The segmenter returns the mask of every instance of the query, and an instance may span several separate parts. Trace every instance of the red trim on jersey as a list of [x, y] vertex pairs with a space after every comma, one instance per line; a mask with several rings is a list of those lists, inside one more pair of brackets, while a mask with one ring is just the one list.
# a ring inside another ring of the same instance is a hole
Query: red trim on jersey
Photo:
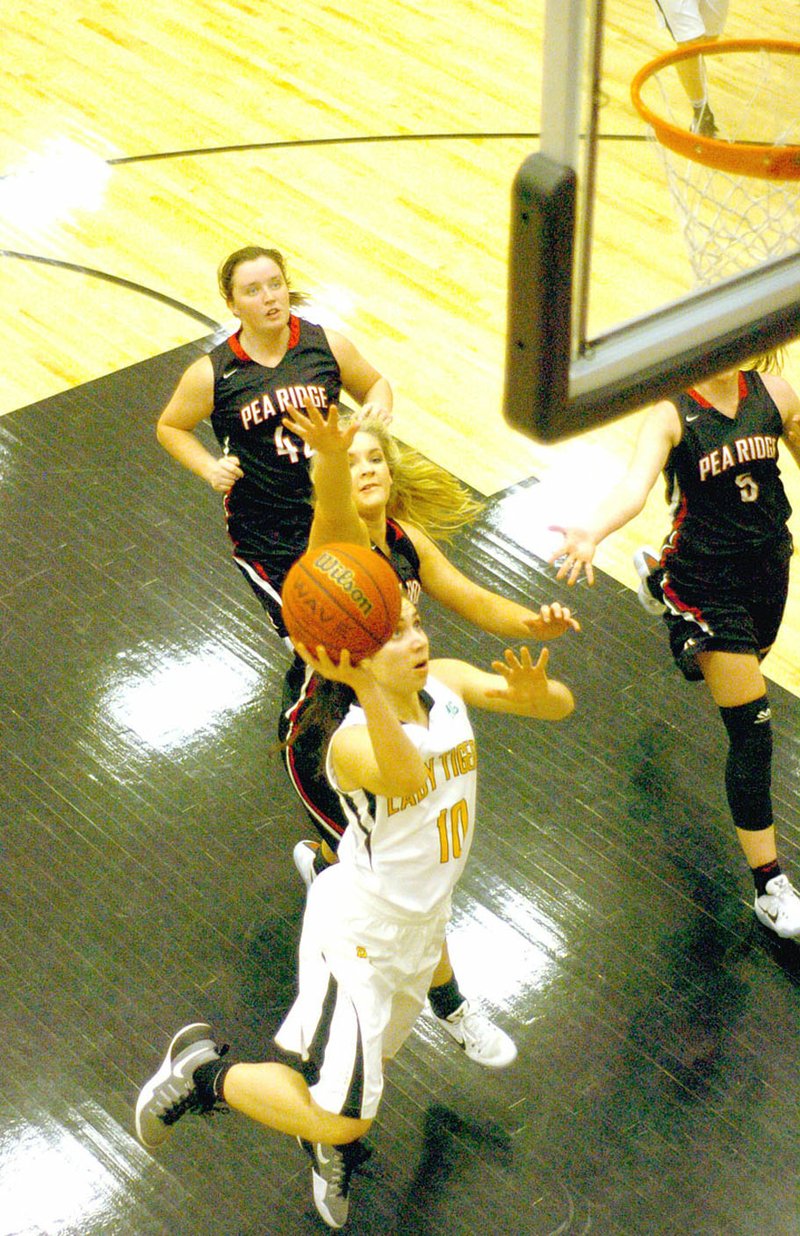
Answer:
[[302, 803], [318, 824], [327, 829], [330, 835], [328, 841], [335, 837], [336, 843], [343, 834], [344, 828], [340, 822], [330, 817], [306, 790], [303, 781], [303, 769], [296, 759], [292, 742], [299, 720], [304, 714], [306, 706], [313, 696], [321, 680], [316, 674], [312, 674], [305, 683], [298, 699], [285, 714], [288, 720], [285, 751], [285, 762], [290, 779]]
[[327, 828], [330, 835], [328, 839], [329, 843], [333, 837], [338, 841], [344, 833], [344, 829], [340, 823], [331, 819], [305, 791], [301, 777], [298, 772], [294, 753], [291, 746], [287, 746], [285, 752], [287, 770], [291, 781], [299, 798], [305, 807], [318, 823]]
[[[234, 354], [239, 360], [246, 361], [252, 361], [252, 358], [247, 354], [240, 341], [241, 328], [236, 333], [228, 337], [227, 342]], [[287, 346], [287, 350], [294, 348], [299, 342], [301, 325], [300, 320], [296, 315], [290, 314], [289, 321], [289, 340]]]
[[678, 551], [681, 529], [687, 514], [688, 506], [685, 494], [681, 494], [679, 505], [675, 513], [670, 533], [662, 549], [660, 564], [663, 568], [668, 570], [669, 557]]
[[275, 587], [269, 574], [261, 563], [252, 559], [248, 559], [248, 564], [258, 576], [262, 580], [273, 589]]
[[[707, 408], [714, 408], [714, 405], [694, 388], [690, 388], [687, 393], [692, 399], [702, 407]], [[738, 396], [740, 401], [744, 399], [748, 393], [747, 388], [747, 383], [743, 372], [739, 370], [738, 379]]]
[[251, 359], [242, 346], [239, 339], [239, 332], [228, 337], [227, 342], [232, 351], [237, 358], [243, 361], [250, 361]]

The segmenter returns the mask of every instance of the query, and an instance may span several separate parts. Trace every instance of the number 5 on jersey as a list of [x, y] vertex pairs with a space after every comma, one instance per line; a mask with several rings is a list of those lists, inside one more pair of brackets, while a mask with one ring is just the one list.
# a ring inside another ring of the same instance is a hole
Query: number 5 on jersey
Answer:
[[741, 492], [740, 494], [742, 502], [754, 502], [758, 499], [759, 493], [759, 488], [757, 483], [749, 473], [737, 475], [735, 481]]

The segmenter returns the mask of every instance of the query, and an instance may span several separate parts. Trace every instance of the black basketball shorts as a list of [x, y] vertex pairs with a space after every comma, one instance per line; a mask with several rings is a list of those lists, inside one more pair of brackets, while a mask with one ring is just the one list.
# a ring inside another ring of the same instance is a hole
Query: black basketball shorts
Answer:
[[667, 610], [664, 617], [668, 630], [671, 651], [676, 664], [687, 680], [694, 681], [703, 678], [695, 657], [700, 652], [716, 650], [740, 653], [752, 653], [760, 659], [773, 644], [778, 632], [787, 600], [789, 576], [789, 558], [779, 555], [760, 558], [752, 558], [721, 568], [704, 578], [697, 572], [685, 571], [671, 563], [662, 581], [662, 591]]

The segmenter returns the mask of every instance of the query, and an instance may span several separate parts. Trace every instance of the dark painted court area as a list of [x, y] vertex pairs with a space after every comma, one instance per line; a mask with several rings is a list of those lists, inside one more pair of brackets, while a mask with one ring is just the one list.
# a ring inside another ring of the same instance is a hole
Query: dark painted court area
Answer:
[[[8, 1236], [300, 1236], [325, 1230], [312, 1205], [307, 1160], [294, 1143], [231, 1114], [184, 1120], [157, 1156], [143, 1151], [132, 1134], [135, 1096], [181, 1023], [207, 1018], [241, 1058], [259, 1058], [290, 999], [304, 890], [291, 862], [291, 847], [308, 832], [274, 749], [276, 706], [286, 656], [230, 560], [219, 499], [158, 450], [153, 419], [194, 350], [185, 348], [0, 419], [2, 828], [2, 1030], [6, 1064], [0, 1118], [0, 1232]], [[519, 1061], [502, 1075], [473, 1066], [425, 1017], [391, 1069], [366, 1171], [354, 1180], [349, 1231], [360, 1236], [506, 1236], [800, 1233], [797, 1108], [800, 949], [765, 936], [750, 910], [752, 890], [724, 805], [722, 725], [701, 687], [685, 685], [669, 662], [660, 625], [608, 578], [568, 594], [507, 524], [519, 492], [498, 497], [452, 555], [475, 578], [533, 604], [568, 599], [584, 630], [551, 646], [551, 672], [571, 684], [579, 705], [571, 720], [553, 727], [475, 715], [480, 755], [479, 829], [470, 866], [457, 894], [450, 946], [463, 990], [484, 1002], [519, 1043]], [[800, 704], [773, 685], [776, 815], [785, 867], [800, 877]], [[489, 664], [502, 647], [428, 604], [422, 611], [436, 651]]]

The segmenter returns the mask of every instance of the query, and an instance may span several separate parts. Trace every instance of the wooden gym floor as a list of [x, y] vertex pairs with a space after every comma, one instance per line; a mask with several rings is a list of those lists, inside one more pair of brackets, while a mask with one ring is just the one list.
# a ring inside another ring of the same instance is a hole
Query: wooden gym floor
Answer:
[[[233, 1115], [184, 1121], [157, 1156], [141, 1150], [131, 1130], [134, 1096], [179, 1024], [207, 1017], [243, 1058], [258, 1058], [292, 995], [303, 889], [291, 863], [291, 846], [308, 831], [271, 745], [284, 656], [228, 557], [216, 499], [156, 451], [148, 410], [160, 402], [193, 350], [185, 347], [0, 418], [5, 535], [0, 554], [3, 871], [2, 930], [3, 1039], [7, 1055], [0, 1139], [3, 1236], [256, 1236], [291, 1236], [323, 1230], [314, 1213], [305, 1158], [293, 1143]], [[667, 661], [659, 622], [644, 615], [626, 588], [605, 577], [575, 595], [584, 630], [552, 647], [552, 670], [575, 688], [579, 706], [571, 721], [550, 729], [476, 716], [481, 765], [479, 829], [471, 862], [457, 895], [451, 945], [461, 982], [516, 1036], [518, 1064], [500, 1076], [471, 1065], [424, 1020], [389, 1072], [370, 1172], [354, 1184], [353, 1233], [430, 1236], [686, 1233], [720, 1236], [797, 1231], [798, 949], [766, 938], [749, 908], [750, 887], [724, 807], [722, 729], [703, 691], [683, 683]], [[506, 530], [526, 486], [498, 496], [454, 555], [461, 567], [513, 596], [541, 603], [558, 594], [549, 569]], [[777, 820], [787, 863], [798, 871], [798, 703], [774, 686]], [[488, 663], [499, 646], [426, 606], [434, 648]]]
[[[79, 8], [34, 0], [6, 31], [8, 69], [0, 131], [1, 333], [6, 359], [0, 398], [2, 837], [2, 1030], [9, 1058], [0, 1117], [1, 1236], [286, 1236], [323, 1230], [312, 1207], [306, 1161], [293, 1144], [231, 1115], [184, 1123], [158, 1157], [143, 1152], [131, 1134], [135, 1093], [184, 1019], [209, 1018], [242, 1056], [257, 1056], [291, 997], [302, 895], [290, 848], [307, 831], [271, 747], [283, 655], [230, 561], [217, 499], [158, 451], [152, 424], [181, 371], [226, 313], [213, 287], [217, 260], [251, 238], [279, 245], [302, 286], [394, 381], [398, 433], [489, 497], [486, 515], [456, 546], [455, 560], [477, 578], [536, 604], [564, 595], [542, 557], [545, 525], [623, 467], [639, 415], [555, 448], [542, 448], [507, 431], [499, 415], [509, 183], [538, 131], [542, 4], [528, 5], [524, 21], [491, 0], [424, 7], [377, 0], [366, 19], [344, 4], [252, 7], [179, 0], [170, 10], [89, 0]], [[406, 1236], [696, 1233], [701, 1236], [799, 1233], [797, 1121], [798, 950], [765, 937], [749, 910], [751, 890], [727, 817], [722, 788], [724, 745], [714, 708], [670, 667], [660, 626], [635, 605], [630, 549], [664, 528], [659, 494], [635, 527], [606, 547], [599, 584], [570, 593], [585, 630], [552, 648], [553, 669], [576, 689], [578, 712], [566, 725], [530, 732], [479, 717], [481, 831], [457, 900], [451, 943], [461, 981], [516, 1036], [521, 1058], [508, 1074], [489, 1075], [462, 1058], [424, 1019], [390, 1072], [368, 1175], [356, 1178], [350, 1231]], [[687, 277], [679, 237], [625, 93], [631, 73], [666, 44], [644, 0], [610, 0], [594, 318], [597, 329], [679, 294]], [[786, 867], [798, 875], [797, 577], [781, 642], [768, 663], [776, 733], [775, 804]], [[488, 662], [498, 646], [429, 606], [425, 617], [438, 651]], [[789, 36], [785, 7], [764, 0], [761, 32]], [[732, 11], [729, 34], [752, 34], [752, 16]], [[795, 345], [786, 375], [800, 380]], [[797, 478], [785, 467], [797, 510]]]

